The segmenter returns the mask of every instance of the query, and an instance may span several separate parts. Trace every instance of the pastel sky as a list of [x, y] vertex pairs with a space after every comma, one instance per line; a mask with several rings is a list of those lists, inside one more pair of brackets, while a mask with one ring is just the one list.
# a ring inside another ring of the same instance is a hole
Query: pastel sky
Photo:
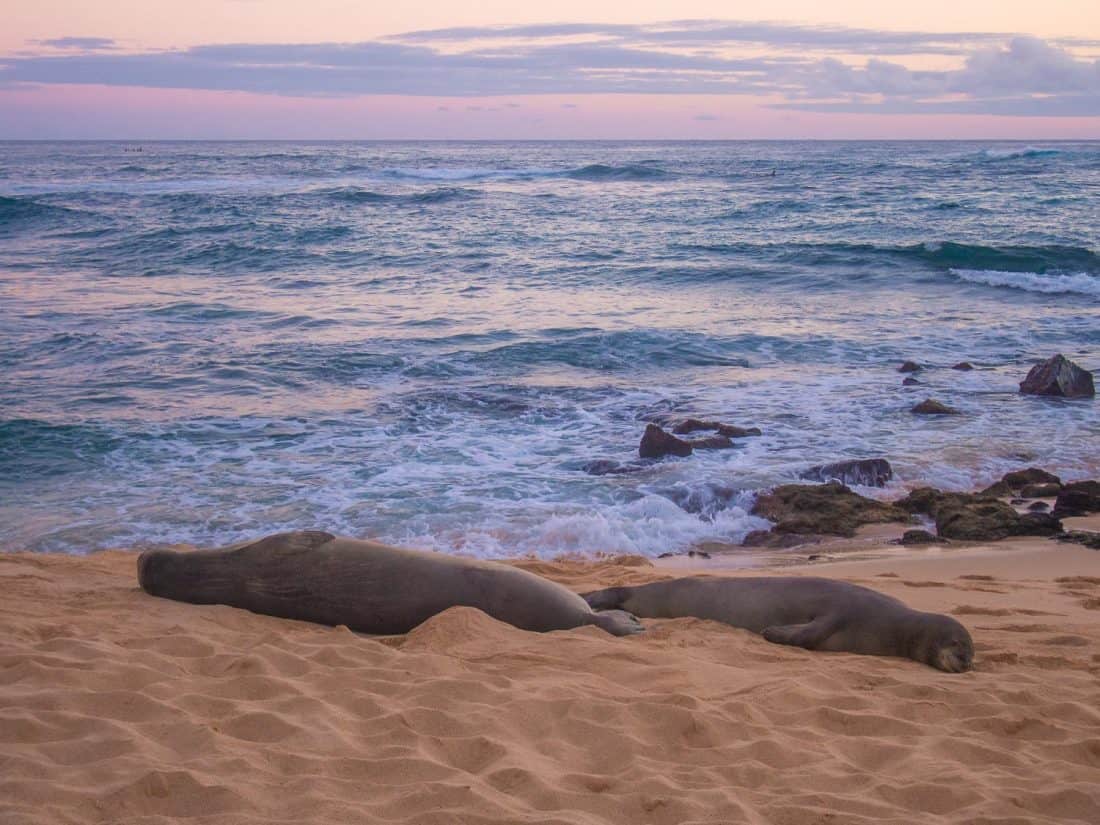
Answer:
[[0, 139], [79, 138], [906, 138], [1100, 138], [1100, 4], [1094, 0], [924, 0], [902, 4], [880, 0], [734, 2], [622, 0], [562, 0], [543, 6], [499, 0], [384, 3], [361, 0], [5, 0], [0, 39]]

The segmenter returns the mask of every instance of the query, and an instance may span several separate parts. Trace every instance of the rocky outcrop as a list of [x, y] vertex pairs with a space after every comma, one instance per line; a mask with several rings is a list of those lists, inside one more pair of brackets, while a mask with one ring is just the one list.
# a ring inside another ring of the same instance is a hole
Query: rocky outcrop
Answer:
[[1095, 397], [1093, 375], [1062, 355], [1058, 354], [1033, 367], [1020, 385], [1020, 393], [1035, 395], [1056, 396], [1070, 398]]
[[673, 432], [678, 435], [688, 434], [699, 431], [714, 431], [727, 438], [742, 438], [762, 435], [762, 431], [755, 427], [745, 428], [720, 422], [691, 418], [681, 422], [674, 427]]
[[1052, 537], [1059, 541], [1071, 543], [1077, 543], [1094, 550], [1100, 550], [1100, 533], [1085, 531], [1069, 531]]
[[909, 386], [920, 385], [922, 382], [911, 376], [905, 378], [902, 382], [902, 386]]
[[952, 370], [965, 371], [970, 371], [974, 369], [974, 367], [971, 363], [966, 361], [962, 361], [952, 366]]
[[949, 539], [971, 541], [991, 541], [1021, 535], [1052, 535], [1063, 531], [1060, 521], [1051, 514], [1043, 513], [1018, 514], [1009, 504], [987, 495], [945, 492], [932, 488], [919, 488], [895, 503], [897, 507], [912, 513], [923, 513], [934, 518], [938, 536]]
[[997, 482], [981, 491], [981, 495], [1004, 498], [1023, 493], [1024, 489], [1038, 485], [1062, 485], [1059, 477], [1039, 468], [1032, 467], [1007, 473]]
[[639, 454], [641, 458], [660, 458], [670, 455], [685, 457], [692, 454], [693, 448], [690, 443], [667, 432], [655, 424], [648, 424], [639, 445]]
[[898, 372], [907, 373], [912, 373], [920, 371], [923, 368], [915, 362], [911, 361], [906, 361], [898, 367]]
[[912, 413], [924, 415], [960, 415], [960, 411], [933, 399], [929, 398], [911, 408]]
[[909, 520], [909, 513], [891, 504], [860, 496], [839, 482], [831, 482], [820, 485], [783, 485], [758, 495], [752, 513], [775, 522], [774, 532], [782, 534], [853, 536], [857, 528], [865, 524]]
[[1032, 484], [1022, 488], [1020, 492], [1020, 496], [1026, 499], [1045, 498], [1056, 497], [1062, 489], [1062, 485], [1057, 483], [1048, 483], [1046, 484]]
[[1064, 485], [1057, 495], [1053, 513], [1059, 517], [1083, 516], [1089, 513], [1100, 512], [1100, 481], [1090, 480], [1071, 483]]
[[851, 460], [812, 467], [800, 474], [801, 479], [822, 482], [833, 480], [839, 481], [844, 484], [851, 484], [863, 486], [882, 487], [893, 478], [892, 468], [887, 460], [880, 458]]

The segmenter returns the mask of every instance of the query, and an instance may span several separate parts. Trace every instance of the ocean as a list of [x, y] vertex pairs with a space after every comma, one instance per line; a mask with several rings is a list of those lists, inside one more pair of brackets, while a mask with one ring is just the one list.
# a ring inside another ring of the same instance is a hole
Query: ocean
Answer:
[[[1100, 142], [363, 142], [66, 142], [0, 143], [0, 548], [71, 552], [185, 542], [211, 546], [289, 528], [311, 528], [478, 556], [676, 552], [706, 541], [738, 542], [767, 523], [749, 514], [755, 490], [796, 479], [810, 465], [849, 458], [886, 457], [897, 474], [882, 496], [919, 484], [967, 490], [1021, 466], [1040, 465], [1073, 480], [1100, 470], [1100, 422], [1095, 403], [1019, 396], [1016, 386], [1034, 362], [1060, 351], [1090, 370], [1100, 365]], [[645, 464], [626, 474], [593, 475], [585, 469], [595, 459], [632, 463], [647, 420], [709, 417], [764, 431], [730, 449]], [[914, 416], [908, 408], [929, 395], [964, 411], [951, 418]], [[903, 387], [897, 365], [909, 358], [924, 365], [919, 386]], [[949, 369], [965, 359], [975, 371]]]

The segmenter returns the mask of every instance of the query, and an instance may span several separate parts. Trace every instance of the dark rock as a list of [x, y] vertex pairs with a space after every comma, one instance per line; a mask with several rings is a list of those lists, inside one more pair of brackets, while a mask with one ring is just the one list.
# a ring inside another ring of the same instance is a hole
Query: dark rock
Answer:
[[821, 485], [784, 485], [757, 496], [752, 513], [776, 522], [772, 532], [794, 534], [853, 536], [857, 528], [865, 524], [909, 520], [908, 514], [894, 505], [860, 496], [839, 482], [831, 482]]
[[676, 425], [672, 432], [679, 435], [708, 430], [716, 431], [720, 435], [729, 438], [738, 438], [763, 435], [759, 428], [744, 428], [715, 421], [711, 421], [689, 418]]
[[1032, 512], [1045, 512], [1050, 510], [1050, 505], [1042, 501], [1037, 501], [1032, 503], [1028, 506], [1028, 510]]
[[668, 433], [655, 424], [648, 424], [639, 446], [639, 455], [643, 458], [659, 458], [669, 455], [684, 457], [691, 455], [693, 451], [691, 444]]
[[920, 385], [922, 382], [910, 376], [905, 378], [902, 382], [902, 386], [909, 386]]
[[842, 483], [865, 486], [882, 487], [893, 477], [892, 467], [887, 460], [879, 458], [871, 459], [845, 461], [812, 467], [799, 475], [802, 479], [821, 482], [836, 480]]
[[940, 543], [946, 543], [946, 540], [925, 530], [907, 530], [897, 542], [902, 545], [922, 545]]
[[997, 482], [981, 491], [983, 495], [1002, 498], [1011, 496], [1017, 492], [1031, 485], [1046, 484], [1061, 485], [1061, 480], [1056, 476], [1039, 468], [1033, 467], [1007, 473]]
[[1051, 537], [1060, 542], [1076, 543], [1095, 550], [1100, 550], [1100, 533], [1085, 531], [1069, 531]]
[[929, 514], [935, 521], [938, 535], [944, 538], [971, 541], [991, 541], [1019, 535], [1049, 535], [1062, 530], [1060, 522], [1049, 514], [1035, 513], [1020, 515], [1010, 505], [984, 494], [951, 493], [929, 488], [919, 488], [895, 503], [897, 507], [911, 512]]
[[1055, 535], [1064, 531], [1060, 518], [1053, 513], [1029, 512], [1019, 515], [1018, 531], [1017, 535]]
[[825, 555], [821, 554], [812, 554], [807, 557], [807, 561], [816, 561], [825, 558]]
[[702, 438], [689, 440], [688, 442], [693, 449], [728, 449], [735, 446], [731, 439], [723, 435], [715, 435]]
[[1062, 489], [1062, 485], [1058, 483], [1049, 483], [1045, 484], [1031, 484], [1026, 486], [1021, 489], [1020, 494], [1023, 498], [1033, 499], [1040, 498], [1056, 497]]
[[1095, 396], [1093, 375], [1059, 353], [1051, 358], [1033, 367], [1020, 385], [1020, 393], [1027, 394], [1065, 397], [1070, 398]]
[[708, 430], [717, 430], [718, 422], [706, 421], [695, 418], [688, 418], [675, 425], [672, 432], [676, 434], [689, 434], [697, 431]]
[[961, 414], [959, 410], [945, 405], [938, 401], [929, 398], [911, 408], [912, 413], [926, 415], [957, 415]]
[[1063, 486], [1056, 499], [1054, 512], [1065, 517], [1072, 515], [1082, 515], [1092, 512], [1100, 512], [1100, 481], [1091, 480], [1070, 483]]
[[962, 371], [970, 371], [974, 369], [973, 365], [968, 362], [964, 361], [953, 365], [952, 369]]
[[762, 435], [762, 429], [755, 427], [751, 427], [745, 428], [733, 425], [719, 424], [718, 431], [719, 434], [729, 438], [734, 438], [757, 437]]
[[907, 373], [911, 373], [920, 371], [923, 368], [918, 364], [912, 361], [905, 361], [902, 365], [898, 367], [898, 372]]
[[1032, 467], [1027, 469], [1009, 472], [1002, 477], [1001, 481], [1015, 489], [1034, 484], [1061, 484], [1061, 479], [1057, 476], [1039, 468]]

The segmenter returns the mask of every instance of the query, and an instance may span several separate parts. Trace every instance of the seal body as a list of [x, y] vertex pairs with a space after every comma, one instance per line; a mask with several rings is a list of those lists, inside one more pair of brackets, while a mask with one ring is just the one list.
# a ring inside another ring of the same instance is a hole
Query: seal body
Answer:
[[833, 651], [910, 658], [948, 672], [964, 672], [972, 666], [973, 642], [965, 627], [949, 616], [915, 611], [894, 598], [864, 587], [830, 579], [803, 577], [756, 577], [748, 578], [689, 577], [632, 587], [618, 587], [586, 594], [585, 599], [596, 609], [619, 608], [644, 618], [694, 617], [715, 620], [763, 635], [768, 641], [822, 651]]
[[393, 547], [369, 541], [341, 538], [317, 530], [276, 534], [256, 541], [215, 549], [180, 552], [151, 549], [138, 558], [138, 583], [151, 595], [198, 604], [223, 604], [267, 615], [331, 625], [345, 625], [354, 631], [375, 634], [401, 634], [409, 631], [427, 619], [453, 606], [471, 606], [520, 629], [543, 632], [594, 624], [615, 635], [628, 635], [643, 630], [638, 620], [621, 611], [594, 612], [579, 595], [558, 584], [528, 572], [500, 564]]

